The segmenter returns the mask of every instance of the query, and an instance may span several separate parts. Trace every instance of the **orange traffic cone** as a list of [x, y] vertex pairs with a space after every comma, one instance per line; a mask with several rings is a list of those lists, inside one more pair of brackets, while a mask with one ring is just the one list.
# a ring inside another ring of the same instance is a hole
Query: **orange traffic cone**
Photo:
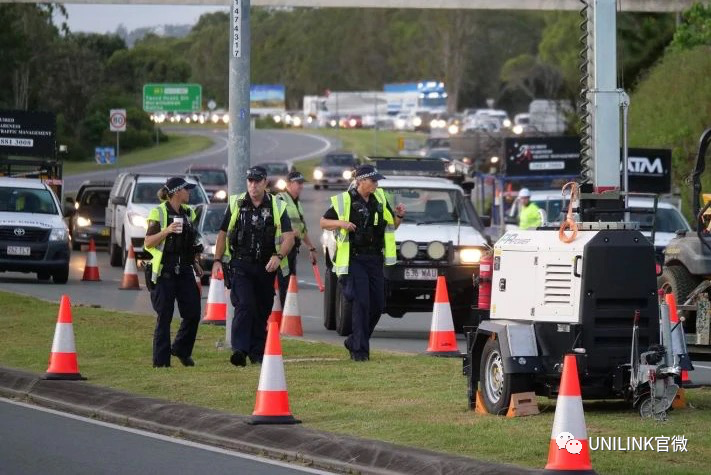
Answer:
[[545, 467], [546, 471], [558, 471], [594, 474], [591, 463], [579, 381], [575, 355], [569, 354], [564, 357], [564, 365], [561, 379], [549, 449], [548, 461]]
[[[302, 322], [299, 309], [298, 300], [298, 286], [296, 276], [292, 274], [290, 279], [285, 301], [282, 319], [281, 330], [281, 335], [296, 336], [303, 336]], [[274, 300], [278, 300], [278, 295], [276, 295]]]
[[[685, 337], [682, 326], [678, 325], [672, 332], [672, 347], [674, 355], [678, 355], [682, 365], [686, 362], [688, 363], [688, 355], [685, 344]], [[677, 303], [674, 294], [668, 292], [665, 296], [665, 300], [669, 308], [669, 317], [671, 326], [673, 329], [679, 321], [677, 309]], [[681, 376], [681, 387], [689, 387], [693, 385], [692, 381], [690, 379], [688, 369], [682, 369]]]
[[129, 243], [129, 250], [123, 276], [122, 283], [119, 289], [124, 290], [140, 290], [138, 274], [133, 246]]
[[79, 372], [72, 322], [71, 307], [70, 300], [68, 296], [62, 294], [58, 315], [48, 368], [46, 373], [43, 379], [52, 380], [86, 380]]
[[448, 356], [457, 357], [462, 356], [458, 350], [446, 283], [444, 276], [439, 276], [437, 280], [433, 313], [429, 342], [426, 353], [433, 356]]
[[201, 323], [223, 325], [226, 323], [226, 314], [227, 306], [225, 294], [224, 279], [222, 271], [220, 270], [216, 272], [213, 271], [210, 282], [206, 307], [205, 315]]
[[267, 325], [272, 322], [276, 322], [278, 327], [280, 327], [283, 315], [281, 303], [279, 293], [279, 285], [277, 277], [275, 277], [274, 286], [275, 292], [275, 296], [271, 313], [268, 320]]
[[268, 324], [268, 333], [257, 392], [255, 405], [250, 424], [293, 424], [301, 422], [293, 417], [290, 411], [280, 342], [279, 329], [275, 321]]
[[95, 244], [93, 238], [90, 240], [89, 247], [85, 267], [82, 279], [82, 281], [100, 281], [98, 263], [97, 265], [97, 260]]

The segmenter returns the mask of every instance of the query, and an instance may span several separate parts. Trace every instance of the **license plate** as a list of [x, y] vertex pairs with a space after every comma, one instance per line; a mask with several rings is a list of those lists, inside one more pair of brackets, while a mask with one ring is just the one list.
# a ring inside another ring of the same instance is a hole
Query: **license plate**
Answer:
[[431, 268], [404, 268], [404, 280], [437, 280], [437, 269]]
[[30, 256], [31, 254], [31, 248], [29, 247], [7, 246], [7, 255], [20, 256]]
[[110, 230], [107, 228], [103, 229], [102, 228], [100, 235], [106, 237], [110, 235]]

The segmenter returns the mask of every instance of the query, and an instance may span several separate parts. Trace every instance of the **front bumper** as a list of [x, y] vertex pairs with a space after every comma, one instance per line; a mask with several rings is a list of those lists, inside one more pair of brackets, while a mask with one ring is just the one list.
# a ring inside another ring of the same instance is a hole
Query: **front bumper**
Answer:
[[104, 225], [92, 225], [83, 227], [79, 227], [75, 225], [72, 230], [72, 238], [75, 243], [88, 244], [91, 239], [94, 239], [96, 244], [108, 244], [110, 237], [110, 229]]
[[410, 280], [405, 278], [405, 268], [416, 268], [437, 269], [437, 275], [445, 276], [450, 302], [453, 307], [468, 307], [473, 304], [475, 293], [472, 277], [478, 273], [479, 269], [478, 265], [423, 265], [399, 263], [392, 266], [385, 266], [384, 270], [386, 281], [386, 312], [390, 313], [428, 311], [432, 311], [436, 284], [436, 280]]
[[[69, 241], [25, 242], [0, 241], [0, 272], [8, 271], [29, 273], [40, 272], [50, 272], [62, 270], [69, 264], [70, 256], [70, 246]], [[30, 256], [9, 256], [7, 253], [7, 246], [31, 247]]]

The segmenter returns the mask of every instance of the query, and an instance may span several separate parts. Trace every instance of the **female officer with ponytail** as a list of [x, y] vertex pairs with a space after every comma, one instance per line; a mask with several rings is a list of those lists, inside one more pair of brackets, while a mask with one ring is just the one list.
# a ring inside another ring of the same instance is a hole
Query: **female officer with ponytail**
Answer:
[[[173, 177], [168, 180], [158, 193], [161, 203], [149, 213], [147, 230], [144, 245], [145, 250], [152, 255], [150, 275], [147, 275], [147, 286], [151, 292], [152, 305], [157, 314], [157, 320], [153, 342], [153, 367], [170, 367], [171, 354], [177, 357], [184, 366], [195, 366], [191, 356], [196, 337], [201, 311], [199, 294], [193, 270], [193, 265], [198, 274], [203, 273], [194, 261], [201, 250], [195, 224], [196, 212], [188, 205], [190, 190], [196, 186], [179, 177]], [[170, 337], [170, 328], [176, 299], [182, 321], [171, 348]]]

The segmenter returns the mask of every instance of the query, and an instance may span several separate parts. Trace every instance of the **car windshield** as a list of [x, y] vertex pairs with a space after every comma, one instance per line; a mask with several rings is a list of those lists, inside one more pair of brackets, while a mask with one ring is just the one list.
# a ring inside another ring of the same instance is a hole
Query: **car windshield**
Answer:
[[[674, 233], [678, 230], [688, 230], [689, 227], [680, 213], [676, 209], [668, 208], [658, 208], [656, 212], [655, 227], [655, 232]], [[630, 213], [630, 220], [633, 222], [639, 222], [642, 229], [651, 229], [652, 223], [652, 215], [644, 213], [634, 213]]]
[[277, 175], [280, 176], [288, 175], [289, 169], [287, 164], [276, 163], [274, 164], [265, 164], [262, 166], [266, 169], [268, 177], [269, 176]]
[[469, 220], [465, 211], [461, 192], [454, 190], [444, 190], [420, 188], [386, 188], [387, 192], [392, 194], [395, 204], [403, 204], [407, 210], [403, 222], [415, 224], [458, 224], [456, 223], [468, 224]]
[[323, 161], [323, 165], [330, 166], [356, 166], [356, 162], [352, 155], [327, 155]]
[[32, 213], [43, 214], [58, 214], [54, 200], [50, 192], [45, 189], [19, 188], [0, 187], [0, 212]]
[[88, 188], [83, 191], [79, 201], [79, 210], [86, 210], [91, 214], [97, 214], [95, 215], [103, 214], [106, 207], [107, 207], [110, 193], [110, 190], [106, 189], [96, 189]]
[[204, 170], [192, 170], [191, 173], [198, 176], [203, 185], [208, 186], [227, 186], [227, 173], [223, 170]]
[[226, 207], [211, 207], [206, 209], [204, 220], [203, 218], [201, 233], [206, 234], [216, 234], [218, 233], [225, 214]]
[[[159, 200], [157, 194], [159, 190], [163, 185], [162, 183], [151, 183], [143, 182], [136, 185], [133, 193], [132, 202], [136, 204], [159, 204]], [[206, 203], [208, 201], [199, 187], [194, 187], [190, 192], [189, 204], [194, 205]]]

